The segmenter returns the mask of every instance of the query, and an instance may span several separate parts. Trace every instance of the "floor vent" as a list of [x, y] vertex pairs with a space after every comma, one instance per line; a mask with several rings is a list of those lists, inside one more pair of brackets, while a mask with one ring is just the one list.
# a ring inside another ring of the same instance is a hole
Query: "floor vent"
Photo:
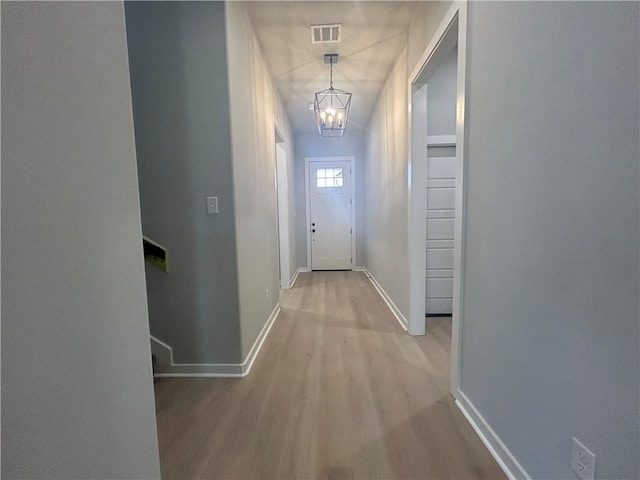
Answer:
[[326, 25], [311, 25], [311, 38], [313, 44], [326, 43], [339, 43], [341, 39], [342, 24], [328, 24]]

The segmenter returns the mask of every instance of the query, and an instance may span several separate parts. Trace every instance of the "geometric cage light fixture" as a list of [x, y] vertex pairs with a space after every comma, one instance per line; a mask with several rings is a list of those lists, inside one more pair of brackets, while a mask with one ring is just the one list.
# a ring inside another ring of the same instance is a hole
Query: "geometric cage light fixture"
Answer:
[[346, 130], [351, 102], [351, 93], [334, 88], [333, 83], [333, 64], [338, 62], [338, 54], [325, 54], [324, 59], [324, 63], [330, 65], [330, 87], [315, 94], [314, 108], [318, 129], [321, 136], [326, 137], [338, 137], [343, 135]]

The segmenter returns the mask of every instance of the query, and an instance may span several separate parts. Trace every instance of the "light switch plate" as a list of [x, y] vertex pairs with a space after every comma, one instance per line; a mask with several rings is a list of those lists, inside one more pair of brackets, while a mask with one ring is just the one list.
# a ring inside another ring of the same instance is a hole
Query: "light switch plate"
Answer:
[[219, 213], [218, 206], [218, 198], [216, 197], [207, 197], [207, 210], [208, 214], [217, 214]]

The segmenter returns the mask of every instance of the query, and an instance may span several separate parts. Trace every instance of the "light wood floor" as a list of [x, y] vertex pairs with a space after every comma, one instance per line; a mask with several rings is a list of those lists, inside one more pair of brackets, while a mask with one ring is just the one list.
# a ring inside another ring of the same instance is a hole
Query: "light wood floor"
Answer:
[[157, 413], [162, 473], [164, 478], [303, 479], [499, 479], [506, 478], [455, 405], [449, 393], [449, 358], [451, 327], [449, 318], [429, 319], [427, 336], [411, 337], [404, 332], [362, 272], [315, 272], [300, 275], [294, 287], [285, 293], [281, 302], [282, 309], [249, 375], [243, 379], [162, 379], [156, 382]]

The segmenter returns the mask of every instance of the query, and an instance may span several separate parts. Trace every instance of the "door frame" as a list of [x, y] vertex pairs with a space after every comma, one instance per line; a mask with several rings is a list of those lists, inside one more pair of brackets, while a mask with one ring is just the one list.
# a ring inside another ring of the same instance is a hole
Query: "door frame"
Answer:
[[305, 157], [305, 192], [306, 214], [306, 222], [305, 226], [307, 250], [307, 270], [312, 271], [311, 258], [311, 237], [310, 232], [311, 228], [310, 211], [310, 162], [350, 162], [350, 173], [351, 217], [351, 270], [355, 269], [356, 249], [356, 236], [355, 209], [356, 205], [355, 186], [355, 156], [339, 156], [335, 157]]
[[457, 45], [458, 50], [457, 67], [456, 160], [454, 245], [451, 366], [451, 392], [456, 398], [460, 387], [460, 366], [464, 276], [463, 261], [465, 242], [465, 212], [467, 151], [465, 147], [466, 133], [466, 60], [467, 38], [467, 1], [455, 1], [448, 10], [408, 79], [408, 105], [409, 205], [408, 240], [410, 285], [409, 298], [409, 334], [416, 335], [425, 335], [426, 247], [427, 236], [426, 219], [426, 196], [427, 180], [426, 176], [427, 146], [426, 114], [427, 110], [426, 95], [426, 86], [429, 78], [446, 57], [453, 45]]
[[[288, 188], [289, 177], [287, 155], [284, 139], [275, 125], [274, 126], [275, 141], [274, 146], [274, 160], [276, 180], [277, 233], [279, 272], [279, 279], [280, 289], [290, 289], [290, 230], [291, 226], [289, 220], [289, 186]], [[278, 153], [280, 149], [282, 156]]]

